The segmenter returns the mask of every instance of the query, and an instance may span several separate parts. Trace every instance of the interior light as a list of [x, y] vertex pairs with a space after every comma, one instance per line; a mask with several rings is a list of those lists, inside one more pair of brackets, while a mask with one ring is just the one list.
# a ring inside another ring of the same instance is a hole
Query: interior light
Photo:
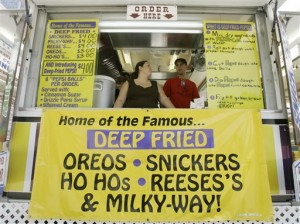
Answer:
[[162, 29], [158, 28], [154, 29], [117, 29], [111, 29], [107, 28], [105, 29], [100, 29], [100, 32], [107, 33], [185, 33], [198, 34], [203, 32], [201, 30], [187, 29]]
[[126, 49], [122, 49], [124, 60], [126, 64], [132, 64], [131, 58], [130, 51]]
[[202, 22], [200, 21], [100, 21], [99, 25], [101, 29], [102, 27], [113, 28], [161, 28], [176, 28], [180, 27], [185, 28], [202, 28], [203, 26]]
[[[123, 49], [122, 48], [121, 53], [123, 57], [122, 57], [124, 60], [123, 70], [129, 72], [133, 72], [133, 68], [132, 63], [130, 51], [127, 49]], [[120, 52], [119, 50], [118, 52]]]
[[101, 32], [116, 33], [153, 33], [202, 33], [203, 25], [201, 21], [100, 21], [99, 26]]

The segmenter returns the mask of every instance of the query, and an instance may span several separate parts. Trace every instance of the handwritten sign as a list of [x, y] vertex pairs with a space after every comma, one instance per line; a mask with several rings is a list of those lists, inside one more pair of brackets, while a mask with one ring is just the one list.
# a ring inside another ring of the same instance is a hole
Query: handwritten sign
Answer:
[[40, 80], [37, 104], [38, 107], [91, 107], [93, 100], [93, 88], [95, 69], [96, 52], [98, 33], [98, 21], [94, 20], [84, 21], [85, 20], [71, 21], [60, 21], [50, 20], [47, 26], [42, 65], [40, 75]]
[[177, 20], [177, 6], [159, 5], [128, 5], [127, 8], [127, 20], [158, 20], [156, 21], [165, 20]]
[[260, 109], [264, 107], [262, 93], [260, 74], [259, 69], [260, 69], [257, 49], [255, 25], [252, 23], [213, 22], [207, 21], [206, 20], [204, 30], [205, 47], [206, 55], [207, 86], [208, 96], [208, 108], [255, 108]]
[[185, 109], [170, 110], [166, 109], [154, 110], [133, 109], [113, 110], [79, 110], [45, 109], [42, 116], [41, 127], [32, 194], [29, 213], [32, 218], [58, 218], [80, 220], [123, 221], [121, 222], [134, 221], [152, 222], [159, 221], [176, 221], [235, 220], [259, 220], [270, 221], [272, 217], [272, 207], [262, 140], [261, 118], [257, 110], [192, 110], [187, 114]]

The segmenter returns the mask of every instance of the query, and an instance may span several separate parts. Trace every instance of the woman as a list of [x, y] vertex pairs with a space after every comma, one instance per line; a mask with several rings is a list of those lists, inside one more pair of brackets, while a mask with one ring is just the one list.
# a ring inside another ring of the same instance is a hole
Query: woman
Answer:
[[156, 81], [150, 81], [150, 77], [152, 72], [151, 67], [148, 61], [141, 61], [136, 64], [135, 71], [132, 75], [132, 79], [125, 82], [122, 86], [118, 97], [114, 105], [114, 108], [118, 108], [122, 107], [127, 108], [158, 108], [158, 101], [163, 105], [168, 108], [174, 108], [174, 106], [169, 99], [165, 94], [162, 88], [158, 85]]

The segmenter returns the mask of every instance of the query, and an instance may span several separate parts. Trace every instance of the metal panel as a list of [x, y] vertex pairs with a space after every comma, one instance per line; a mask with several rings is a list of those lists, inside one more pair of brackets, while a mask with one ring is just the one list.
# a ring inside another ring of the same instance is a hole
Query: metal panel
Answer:
[[109, 33], [110, 38], [113, 46], [115, 48], [152, 48], [157, 46], [153, 45], [153, 40], [155, 40], [159, 43], [159, 47], [163, 49], [163, 48], [172, 49], [196, 49], [203, 46], [199, 46], [201, 42], [201, 38], [202, 34], [180, 33], [165, 33], [165, 44], [160, 38], [156, 36], [151, 33]]
[[264, 93], [265, 105], [265, 109], [275, 110], [278, 109], [276, 97], [275, 86], [274, 79], [272, 71], [272, 66], [270, 56], [270, 45], [268, 41], [267, 27], [266, 26], [265, 16], [264, 12], [259, 12], [255, 15], [255, 19], [257, 30], [257, 36], [259, 48], [259, 52], [260, 58], [261, 68], [263, 83]]
[[[16, 81], [17, 74], [17, 70], [19, 59], [20, 52], [22, 43], [22, 39], [25, 27], [25, 15], [21, 15], [21, 17], [17, 23], [17, 28], [13, 46], [11, 54], [10, 61], [6, 83], [5, 89], [2, 102], [1, 118], [0, 127], [2, 131], [3, 135], [1, 137], [1, 142], [5, 141], [7, 137], [9, 139], [9, 122], [11, 118], [12, 118], [10, 113], [11, 111], [11, 106], [13, 102], [14, 88]], [[14, 19], [17, 21], [17, 18]]]
[[37, 22], [35, 25], [35, 37], [32, 48], [31, 55], [30, 67], [29, 67], [27, 79], [27, 84], [25, 94], [24, 103], [23, 107], [27, 108], [34, 107], [35, 107], [36, 101], [36, 95], [37, 93], [39, 76], [41, 60], [43, 51], [40, 49], [43, 49], [44, 37], [44, 35], [46, 27], [47, 17], [47, 13], [41, 10], [40, 10], [38, 15]]
[[[187, 0], [183, 1], [179, 0], [152, 0], [150, 3], [149, 0], [128, 0], [102, 1], [99, 4], [99, 0], [88, 0], [84, 1], [78, 0], [63, 0], [65, 1], [57, 0], [33, 0], [38, 5], [47, 5], [66, 6], [70, 5], [75, 6], [83, 6], [90, 5], [99, 6], [99, 5], [103, 6], [108, 5], [116, 5], [139, 4], [165, 4], [191, 6], [237, 6], [237, 0], [213, 0], [215, 1], [207, 0], [201, 0], [203, 1], [195, 0]], [[262, 6], [268, 3], [270, 0], [238, 0], [238, 4], [245, 7], [254, 6]]]
[[[24, 39], [24, 44], [22, 60], [19, 77], [18, 82], [18, 89], [16, 97], [14, 115], [18, 116], [19, 108], [19, 107], [23, 107], [27, 81], [28, 71], [30, 65], [30, 61], [33, 42], [35, 27], [35, 25], [31, 28], [28, 28], [27, 32]], [[30, 6], [31, 12], [30, 10], [31, 15], [30, 20], [29, 19], [31, 25], [32, 24], [36, 24], [37, 14], [37, 7], [31, 3]]]

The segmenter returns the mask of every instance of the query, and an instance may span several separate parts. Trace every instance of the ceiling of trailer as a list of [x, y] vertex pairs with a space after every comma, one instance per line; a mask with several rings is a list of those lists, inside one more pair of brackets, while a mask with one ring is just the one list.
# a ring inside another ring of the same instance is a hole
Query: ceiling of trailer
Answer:
[[152, 1], [146, 0], [116, 0], [112, 1], [102, 0], [84, 0], [86, 1], [78, 0], [33, 0], [37, 5], [54, 6], [88, 6], [86, 5], [93, 6], [117, 6], [137, 4], [141, 5], [142, 4], [163, 4], [168, 5], [166, 4], [181, 6], [237, 6], [237, 2], [241, 6], [245, 7], [262, 6], [269, 2], [269, 0], [212, 0], [184, 0], [186, 1], [178, 0], [150, 0]]

